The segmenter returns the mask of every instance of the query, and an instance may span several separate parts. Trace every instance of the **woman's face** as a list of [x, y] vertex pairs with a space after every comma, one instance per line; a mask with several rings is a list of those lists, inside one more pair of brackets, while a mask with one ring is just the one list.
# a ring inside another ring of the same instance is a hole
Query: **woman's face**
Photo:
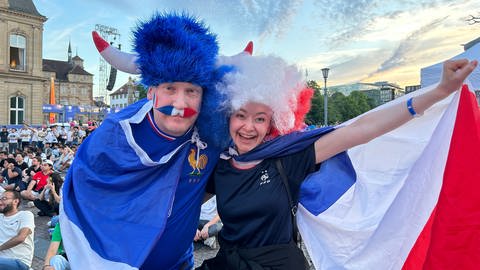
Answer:
[[237, 111], [232, 114], [230, 118], [229, 129], [230, 133], [239, 154], [243, 154], [251, 150], [263, 142], [265, 136], [269, 133], [271, 126], [271, 121], [273, 113], [270, 107], [260, 103], [250, 102], [243, 106]]

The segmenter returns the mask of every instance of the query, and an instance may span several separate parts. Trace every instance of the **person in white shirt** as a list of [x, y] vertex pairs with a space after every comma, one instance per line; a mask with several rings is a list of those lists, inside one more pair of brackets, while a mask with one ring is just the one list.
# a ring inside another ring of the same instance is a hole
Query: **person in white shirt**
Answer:
[[29, 211], [19, 211], [18, 207], [21, 201], [20, 194], [15, 191], [5, 191], [0, 198], [0, 269], [5, 270], [27, 270], [31, 267], [34, 251], [34, 230], [35, 226], [33, 213]]
[[29, 146], [31, 138], [32, 133], [30, 129], [25, 125], [24, 125], [19, 132], [19, 135], [21, 139], [22, 145], [21, 144], [22, 150], [27, 146]]
[[51, 128], [47, 128], [47, 133], [45, 137], [45, 143], [49, 143], [51, 145], [58, 143], [57, 138]]
[[9, 151], [7, 151], [11, 154], [13, 154], [15, 153], [17, 148], [18, 148], [18, 142], [19, 136], [16, 129], [14, 128], [12, 128], [7, 137], [8, 138], [9, 146]]

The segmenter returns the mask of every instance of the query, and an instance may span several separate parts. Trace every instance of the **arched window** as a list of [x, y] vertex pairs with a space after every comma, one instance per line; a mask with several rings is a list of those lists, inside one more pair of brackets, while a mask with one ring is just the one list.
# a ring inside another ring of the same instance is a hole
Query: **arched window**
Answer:
[[10, 59], [9, 66], [10, 64], [10, 69], [13, 70], [25, 71], [25, 65], [26, 61], [25, 57], [26, 53], [26, 38], [22, 36], [15, 34], [11, 34], [10, 37]]
[[9, 123], [13, 125], [16, 125], [23, 124], [24, 120], [24, 107], [25, 105], [24, 98], [19, 96], [15, 96], [10, 98], [10, 119]]

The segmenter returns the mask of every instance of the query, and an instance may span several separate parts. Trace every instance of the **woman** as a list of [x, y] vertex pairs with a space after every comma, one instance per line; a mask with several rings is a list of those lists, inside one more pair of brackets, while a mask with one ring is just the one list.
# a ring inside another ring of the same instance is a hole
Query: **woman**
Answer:
[[39, 195], [39, 198], [33, 201], [34, 205], [40, 210], [38, 213], [39, 216], [48, 216], [52, 217], [59, 214], [60, 195], [60, 191], [63, 184], [63, 180], [60, 174], [56, 173], [52, 173], [50, 177], [48, 178], [48, 182]]
[[[267, 145], [263, 143], [278, 134], [283, 135], [300, 128], [305, 113], [309, 110], [302, 106], [311, 94], [299, 84], [300, 73], [293, 67], [287, 65], [280, 59], [273, 57], [259, 57], [245, 56], [233, 64], [238, 72], [228, 77], [225, 91], [232, 101], [230, 105], [233, 111], [230, 117], [230, 125], [229, 129], [234, 145], [218, 164], [206, 191], [217, 195], [218, 210], [224, 224], [223, 230], [219, 233], [220, 250], [215, 258], [205, 261], [200, 269], [307, 269], [306, 261], [301, 251], [295, 246], [293, 223], [290, 212], [292, 204], [288, 201], [296, 202], [300, 185], [305, 177], [314, 171], [324, 161], [354, 146], [365, 143], [400, 126], [413, 118], [420, 115], [433, 104], [445, 98], [458, 89], [464, 80], [477, 65], [477, 61], [459, 60], [445, 62], [442, 80], [435, 89], [410, 99], [405, 103], [399, 104], [367, 114], [349, 125], [336, 129], [327, 128], [322, 132], [317, 132], [313, 139], [306, 140], [305, 146], [297, 150], [287, 149], [280, 158], [241, 162], [241, 157], [253, 150]], [[287, 178], [290, 195], [286, 192], [282, 178]], [[282, 176], [279, 170], [284, 170], [286, 177]], [[276, 160], [280, 160], [281, 166], [276, 165]], [[264, 75], [263, 70], [269, 73]]]

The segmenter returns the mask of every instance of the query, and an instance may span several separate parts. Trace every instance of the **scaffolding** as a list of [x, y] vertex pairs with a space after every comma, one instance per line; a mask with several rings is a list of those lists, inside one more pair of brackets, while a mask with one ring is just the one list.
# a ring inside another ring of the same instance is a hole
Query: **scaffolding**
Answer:
[[[109, 77], [108, 73], [110, 69], [108, 64], [101, 55], [99, 58], [99, 74], [98, 87], [99, 95], [104, 98], [103, 102], [109, 104], [109, 97], [107, 93], [107, 88], [106, 88], [108, 81]], [[120, 35], [117, 29], [112, 27], [100, 24], [95, 24], [95, 30], [99, 33], [101, 37], [112, 45], [117, 45], [116, 42], [120, 45]]]

